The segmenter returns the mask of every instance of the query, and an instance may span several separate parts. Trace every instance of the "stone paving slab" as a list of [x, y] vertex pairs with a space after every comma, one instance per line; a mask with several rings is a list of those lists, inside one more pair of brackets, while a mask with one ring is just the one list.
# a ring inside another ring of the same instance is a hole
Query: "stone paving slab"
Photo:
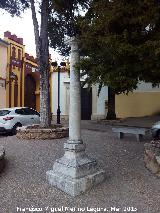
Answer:
[[[25, 212], [31, 212], [29, 208], [33, 208], [38, 210], [45, 213], [52, 212], [56, 212], [54, 208], [62, 208], [66, 207], [66, 209], [60, 212], [90, 212], [96, 212], [96, 208], [100, 208], [100, 212], [115, 212], [115, 208], [119, 208], [119, 212], [125, 212], [125, 207], [132, 207], [137, 208], [138, 213], [160, 213], [160, 180], [150, 173], [144, 166], [143, 156], [144, 150], [144, 143], [149, 141], [138, 143], [134, 137], [126, 137], [123, 141], [119, 141], [116, 136], [112, 133], [111, 128], [107, 127], [105, 132], [98, 131], [84, 130], [82, 131], [83, 139], [87, 146], [87, 154], [97, 159], [100, 164], [106, 171], [107, 177], [106, 181], [85, 194], [75, 198], [71, 197], [59, 190], [50, 186], [46, 180], [46, 171], [52, 168], [54, 160], [63, 156], [63, 145], [66, 139], [54, 140], [28, 140], [30, 141], [17, 139], [16, 136], [0, 137], [0, 145], [4, 146], [7, 153], [6, 160], [7, 158], [6, 170], [0, 175], [0, 213], [11, 213], [22, 212], [22, 207]], [[76, 209], [67, 209], [72, 207]]]

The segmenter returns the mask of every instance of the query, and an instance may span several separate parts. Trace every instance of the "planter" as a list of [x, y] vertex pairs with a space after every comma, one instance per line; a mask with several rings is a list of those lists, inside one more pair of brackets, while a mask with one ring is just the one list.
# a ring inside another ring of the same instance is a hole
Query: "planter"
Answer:
[[145, 164], [147, 168], [148, 169], [154, 174], [158, 177], [160, 177], [160, 141], [151, 141], [153, 142], [144, 144], [145, 148], [144, 159]]
[[42, 140], [49, 139], [55, 139], [64, 138], [69, 136], [69, 129], [68, 127], [64, 127], [61, 125], [54, 125], [50, 127], [52, 128], [43, 128], [38, 125], [31, 125], [33, 126], [29, 126], [19, 127], [17, 130], [17, 135], [16, 133], [17, 138], [22, 139], [28, 139], [26, 140], [33, 139], [44, 139]]

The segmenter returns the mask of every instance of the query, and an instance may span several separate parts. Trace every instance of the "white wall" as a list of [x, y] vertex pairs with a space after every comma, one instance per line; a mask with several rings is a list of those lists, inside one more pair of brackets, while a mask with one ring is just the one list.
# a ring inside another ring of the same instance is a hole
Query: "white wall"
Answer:
[[98, 119], [105, 118], [106, 116], [105, 101], [108, 101], [108, 87], [106, 86], [102, 87], [101, 91], [100, 92], [99, 97], [98, 94], [98, 88], [99, 88], [98, 84], [92, 86], [92, 119], [95, 120], [93, 119]]
[[152, 87], [152, 84], [150, 83], [141, 82], [136, 86], [138, 86], [136, 90], [133, 91], [138, 92], [144, 92], [151, 91], [149, 92], [154, 91], [152, 92], [158, 91], [159, 92], [160, 91], [160, 87]]
[[[99, 96], [100, 97], [97, 97], [97, 114], [101, 115], [105, 115], [106, 111], [105, 113], [105, 101], [108, 101], [108, 87], [106, 86], [102, 88], [100, 93]], [[98, 84], [97, 86], [97, 94], [98, 96]]]
[[[68, 72], [61, 72], [60, 75], [60, 105], [61, 115], [65, 115], [64, 116], [68, 115], [69, 111], [69, 81], [69, 77]], [[53, 72], [52, 75], [52, 111], [53, 115], [55, 115], [57, 114], [58, 100], [58, 72]]]

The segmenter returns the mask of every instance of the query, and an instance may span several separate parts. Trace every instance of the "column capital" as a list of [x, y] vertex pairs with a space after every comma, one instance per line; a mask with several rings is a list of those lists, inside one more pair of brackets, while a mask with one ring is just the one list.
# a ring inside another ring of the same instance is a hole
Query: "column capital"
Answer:
[[72, 51], [78, 50], [78, 47], [79, 41], [78, 37], [73, 36], [75, 37], [70, 37], [69, 39], [65, 40], [65, 43], [70, 45], [68, 46], [70, 46]]

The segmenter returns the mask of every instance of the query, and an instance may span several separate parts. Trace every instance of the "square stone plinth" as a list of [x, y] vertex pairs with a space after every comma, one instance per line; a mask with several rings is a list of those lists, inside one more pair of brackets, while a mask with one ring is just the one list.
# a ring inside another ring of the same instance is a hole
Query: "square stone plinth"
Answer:
[[78, 156], [75, 155], [68, 159], [68, 155], [65, 154], [62, 158], [57, 160], [53, 166], [53, 170], [47, 171], [46, 176], [47, 179], [50, 185], [51, 185], [58, 188], [63, 191], [72, 196], [76, 196], [87, 191], [91, 189], [98, 184], [104, 181], [106, 176], [104, 170], [100, 169], [97, 165], [96, 161], [92, 159], [88, 158], [88, 156], [83, 153], [82, 155]]

